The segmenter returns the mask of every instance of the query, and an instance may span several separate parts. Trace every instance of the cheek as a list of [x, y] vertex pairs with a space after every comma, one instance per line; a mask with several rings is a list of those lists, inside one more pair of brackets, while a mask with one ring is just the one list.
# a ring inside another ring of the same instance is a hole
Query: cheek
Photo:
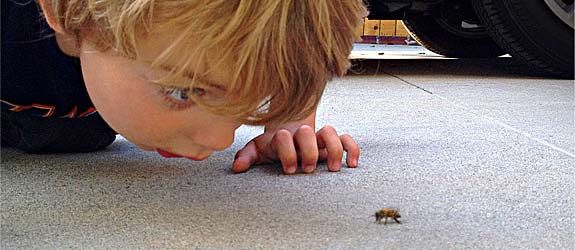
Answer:
[[109, 83], [111, 77], [106, 75], [110, 72], [105, 70], [105, 64], [101, 63], [93, 58], [89, 57], [81, 58], [82, 72], [87, 90], [91, 99], [99, 113], [104, 116], [104, 118], [110, 117], [107, 111], [111, 108], [108, 108], [112, 103], [109, 91], [106, 87]]
[[[126, 59], [120, 57], [107, 55], [107, 53], [91, 52], [89, 53], [82, 53], [80, 56], [85, 84], [91, 99], [97, 110], [106, 122], [116, 131], [134, 143], [150, 143], [158, 133], [165, 130], [156, 129], [162, 125], [160, 121], [161, 112], [154, 101], [160, 97], [154, 95], [154, 89], [141, 78]], [[150, 124], [157, 124], [151, 127]]]

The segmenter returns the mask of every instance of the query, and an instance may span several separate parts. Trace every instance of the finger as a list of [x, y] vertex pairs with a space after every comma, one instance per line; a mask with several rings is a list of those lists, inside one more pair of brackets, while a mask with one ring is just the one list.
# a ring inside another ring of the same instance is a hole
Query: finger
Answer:
[[358, 161], [360, 153], [360, 150], [358, 145], [354, 139], [349, 135], [348, 134], [344, 134], [339, 136], [341, 142], [343, 146], [344, 151], [348, 152], [347, 153], [346, 158], [346, 163], [350, 168], [354, 168], [358, 166]]
[[328, 171], [339, 171], [342, 165], [341, 161], [343, 157], [343, 147], [339, 137], [336, 131], [333, 127], [329, 126], [325, 126], [325, 127], [321, 129], [317, 132], [318, 144], [318, 148], [326, 148], [328, 154], [327, 158], [328, 166]]
[[304, 125], [297, 129], [293, 137], [298, 146], [299, 152], [301, 159], [302, 171], [305, 173], [312, 173], [316, 168], [317, 163], [318, 159], [318, 150], [317, 141], [314, 129], [311, 126]]
[[250, 141], [246, 146], [237, 152], [232, 166], [232, 171], [235, 173], [239, 173], [246, 172], [259, 158], [258, 150], [254, 141]]
[[297, 170], [297, 155], [294, 144], [292, 134], [288, 130], [282, 129], [277, 131], [272, 140], [272, 147], [280, 160], [281, 161], [283, 170], [285, 174], [294, 174]]

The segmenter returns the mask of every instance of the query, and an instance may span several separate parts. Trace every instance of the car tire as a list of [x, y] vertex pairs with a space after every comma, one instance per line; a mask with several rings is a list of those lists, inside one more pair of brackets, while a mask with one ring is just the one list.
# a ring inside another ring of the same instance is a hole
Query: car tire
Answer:
[[[517, 58], [536, 69], [553, 76], [569, 78], [573, 78], [574, 72], [574, 34], [573, 29], [568, 23], [563, 21], [543, 0], [471, 0], [477, 15], [498, 45], [508, 52], [512, 57]], [[571, 16], [573, 9], [573, 3], [571, 3]]]
[[403, 20], [404, 25], [414, 39], [420, 44], [431, 51], [447, 57], [458, 58], [491, 58], [500, 56], [506, 54], [491, 37], [485, 28], [483, 28], [476, 16], [469, 1], [447, 1], [435, 15], [425, 15], [409, 16]]

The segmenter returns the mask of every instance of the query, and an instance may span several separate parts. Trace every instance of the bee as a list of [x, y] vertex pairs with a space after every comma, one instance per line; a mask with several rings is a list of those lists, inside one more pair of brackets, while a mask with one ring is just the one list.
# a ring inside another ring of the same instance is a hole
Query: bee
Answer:
[[401, 224], [401, 222], [397, 219], [400, 218], [401, 218], [401, 216], [398, 211], [397, 209], [391, 208], [383, 208], [381, 209], [375, 213], [376, 223], [381, 223], [382, 218], [384, 220], [384, 224], [388, 224], [387, 223], [388, 218], [392, 218], [393, 220], [399, 224]]

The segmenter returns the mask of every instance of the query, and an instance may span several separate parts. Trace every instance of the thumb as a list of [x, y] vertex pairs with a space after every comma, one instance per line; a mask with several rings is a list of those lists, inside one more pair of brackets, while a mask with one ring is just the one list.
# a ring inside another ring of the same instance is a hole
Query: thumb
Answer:
[[239, 173], [246, 172], [252, 165], [258, 161], [259, 155], [255, 142], [252, 140], [243, 148], [236, 153], [232, 168], [233, 173]]

